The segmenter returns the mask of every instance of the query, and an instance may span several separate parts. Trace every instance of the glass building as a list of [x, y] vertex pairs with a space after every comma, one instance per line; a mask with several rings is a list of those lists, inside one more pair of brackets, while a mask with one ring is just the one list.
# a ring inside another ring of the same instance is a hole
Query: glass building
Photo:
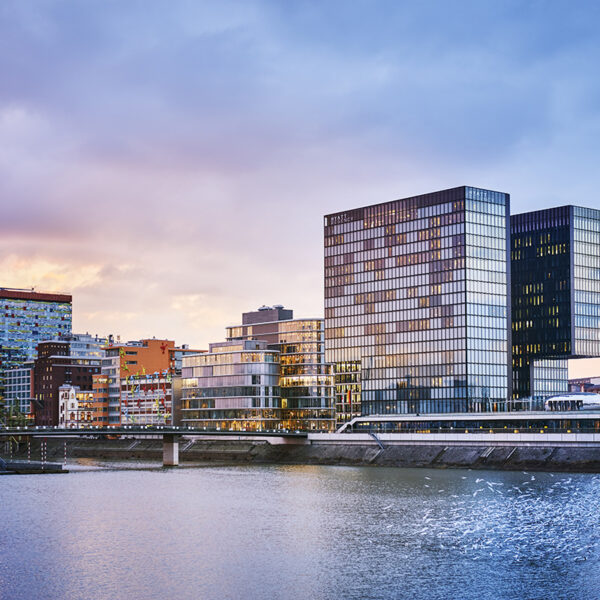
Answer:
[[208, 353], [183, 356], [182, 373], [181, 421], [183, 426], [222, 430], [258, 431], [277, 429], [281, 419], [281, 400], [279, 386], [279, 352], [267, 349], [267, 342], [254, 340], [237, 340], [210, 344]]
[[0, 288], [0, 399], [3, 395], [5, 371], [21, 365], [36, 358], [38, 342], [66, 337], [71, 334], [72, 310], [72, 299], [71, 295], [37, 292], [31, 289]]
[[292, 430], [312, 430], [327, 431], [335, 428], [335, 414], [332, 371], [331, 366], [325, 362], [324, 339], [324, 320], [315, 318], [311, 319], [293, 319], [293, 311], [278, 305], [272, 307], [263, 306], [256, 311], [242, 313], [242, 325], [227, 327], [227, 340], [253, 339], [267, 341], [268, 348], [279, 351], [280, 361], [281, 422], [279, 427]]
[[568, 391], [567, 359], [600, 357], [600, 210], [572, 206], [565, 206], [511, 216], [512, 311], [513, 397], [541, 400], [547, 396]]
[[506, 409], [510, 390], [509, 364], [510, 318], [508, 256], [509, 194], [469, 187], [451, 189], [329, 215], [325, 217], [325, 314], [326, 362], [333, 363], [338, 420], [341, 424], [356, 415], [482, 411]]

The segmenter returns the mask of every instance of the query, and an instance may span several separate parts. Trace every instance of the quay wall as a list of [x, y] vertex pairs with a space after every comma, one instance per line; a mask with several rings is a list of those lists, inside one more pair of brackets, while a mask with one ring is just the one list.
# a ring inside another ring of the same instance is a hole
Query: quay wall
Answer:
[[[600, 472], [600, 443], [571, 439], [569, 443], [551, 440], [548, 436], [538, 436], [544, 439], [515, 441], [499, 439], [456, 439], [432, 440], [427, 443], [423, 440], [390, 440], [383, 434], [374, 439], [366, 434], [341, 434], [342, 438], [335, 434], [317, 434], [296, 443], [272, 444], [267, 441], [245, 438], [180, 439], [179, 462], [184, 465], [213, 463], [226, 464], [277, 464], [366, 466], [448, 468], [590, 472]], [[126, 460], [155, 461], [160, 464], [163, 449], [161, 439], [58, 439], [48, 438], [47, 443], [47, 460], [62, 461], [66, 450], [67, 459], [84, 458], [113, 461]], [[14, 458], [25, 458], [29, 454], [32, 460], [39, 458], [39, 439], [33, 439], [28, 449], [26, 442], [14, 451]]]

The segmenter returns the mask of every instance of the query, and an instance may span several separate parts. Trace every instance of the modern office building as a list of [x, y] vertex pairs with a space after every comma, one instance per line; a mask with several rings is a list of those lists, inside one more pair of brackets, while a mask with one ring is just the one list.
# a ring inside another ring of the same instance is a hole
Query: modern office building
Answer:
[[267, 342], [256, 340], [233, 340], [225, 342], [209, 344], [209, 353], [183, 356], [181, 413], [183, 426], [212, 429], [250, 431], [271, 430], [279, 428], [281, 420], [281, 396], [279, 386], [279, 352], [267, 348]]
[[337, 411], [340, 424], [357, 415], [505, 410], [510, 392], [510, 319], [508, 253], [509, 194], [470, 187], [459, 187], [447, 190], [332, 214], [325, 217], [325, 361], [334, 365]]
[[3, 395], [4, 383], [4, 374], [6, 370], [17, 367], [36, 358], [36, 349], [38, 342], [45, 340], [58, 339], [68, 336], [71, 332], [72, 296], [64, 294], [38, 292], [33, 289], [0, 288], [0, 399]]
[[600, 210], [572, 206], [565, 206], [538, 211], [513, 215], [511, 221], [512, 319], [513, 399], [529, 398], [539, 401], [548, 396], [568, 391], [568, 378], [567, 359], [600, 357]]
[[280, 358], [280, 374], [279, 385], [281, 396], [281, 420], [278, 427], [293, 430], [312, 430], [329, 431], [335, 428], [335, 414], [332, 367], [325, 362], [324, 341], [324, 320], [320, 318], [304, 319], [294, 319], [292, 310], [276, 305], [272, 307], [264, 306], [255, 311], [243, 313], [241, 325], [227, 327], [227, 340], [261, 340], [267, 342], [269, 349], [278, 351]]
[[96, 335], [93, 336], [88, 333], [83, 334], [72, 334], [63, 338], [70, 342], [70, 355], [74, 357], [95, 358], [103, 358], [105, 354], [105, 350], [104, 349], [108, 342], [108, 338], [103, 338]]

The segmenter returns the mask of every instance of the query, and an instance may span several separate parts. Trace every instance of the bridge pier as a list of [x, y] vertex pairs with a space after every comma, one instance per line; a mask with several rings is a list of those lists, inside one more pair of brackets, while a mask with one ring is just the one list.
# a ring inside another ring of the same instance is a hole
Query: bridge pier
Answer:
[[163, 437], [163, 466], [178, 466], [179, 462], [179, 436], [165, 434]]

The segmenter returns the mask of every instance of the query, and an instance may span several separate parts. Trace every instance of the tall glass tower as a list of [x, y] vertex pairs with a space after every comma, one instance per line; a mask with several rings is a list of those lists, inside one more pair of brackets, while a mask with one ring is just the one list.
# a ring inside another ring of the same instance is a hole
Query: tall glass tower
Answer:
[[567, 358], [600, 357], [600, 210], [572, 206], [565, 206], [511, 216], [511, 233], [513, 381], [513, 395], [515, 399], [526, 398], [541, 400], [551, 395], [568, 391]]
[[325, 216], [325, 326], [326, 362], [334, 364], [338, 423], [358, 415], [506, 410], [510, 392], [510, 319], [508, 251], [509, 194], [470, 187], [459, 187], [447, 190], [337, 213]]

